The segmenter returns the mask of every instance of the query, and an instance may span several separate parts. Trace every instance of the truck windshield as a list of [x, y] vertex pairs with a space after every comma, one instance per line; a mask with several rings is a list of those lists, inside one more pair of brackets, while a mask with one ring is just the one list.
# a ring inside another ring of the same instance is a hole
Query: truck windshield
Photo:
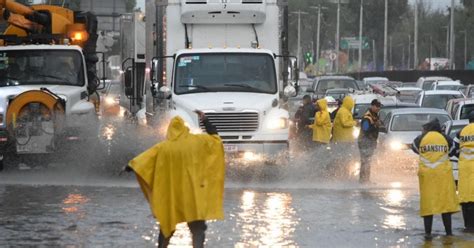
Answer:
[[266, 54], [254, 54], [229, 53], [225, 54], [188, 54], [179, 56], [176, 61], [176, 71], [175, 76], [176, 80], [175, 87], [175, 93], [179, 94], [203, 92], [226, 92], [252, 92], [273, 94], [277, 92], [277, 87], [276, 76], [273, 57]]
[[84, 78], [82, 58], [81, 54], [77, 51], [71, 50], [10, 50], [0, 52], [0, 87], [10, 86], [44, 84], [84, 86]]

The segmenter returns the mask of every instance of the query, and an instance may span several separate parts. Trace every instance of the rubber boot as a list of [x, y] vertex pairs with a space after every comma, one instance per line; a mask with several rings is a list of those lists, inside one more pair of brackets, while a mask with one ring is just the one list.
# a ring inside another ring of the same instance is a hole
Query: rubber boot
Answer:
[[443, 213], [442, 216], [442, 218], [446, 233], [447, 236], [451, 236], [453, 235], [452, 230], [451, 217], [451, 213]]
[[432, 230], [433, 219], [433, 215], [429, 215], [431, 216], [424, 216], [423, 219], [424, 221], [425, 237], [426, 240], [431, 240], [432, 238], [431, 234]]

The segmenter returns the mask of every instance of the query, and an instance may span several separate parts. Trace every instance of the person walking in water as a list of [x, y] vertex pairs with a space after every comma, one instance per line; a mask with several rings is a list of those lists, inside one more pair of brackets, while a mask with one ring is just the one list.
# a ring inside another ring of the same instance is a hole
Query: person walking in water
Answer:
[[141, 188], [150, 206], [153, 216], [160, 222], [159, 247], [167, 247], [178, 223], [186, 222], [192, 234], [193, 247], [203, 247], [205, 239], [206, 220], [224, 219], [223, 205], [225, 166], [223, 145], [215, 127], [208, 120], [203, 112], [196, 111], [205, 127], [207, 134], [192, 135], [181, 117], [176, 117], [172, 119], [168, 127], [166, 140], [152, 147], [129, 162], [128, 169], [134, 171]]

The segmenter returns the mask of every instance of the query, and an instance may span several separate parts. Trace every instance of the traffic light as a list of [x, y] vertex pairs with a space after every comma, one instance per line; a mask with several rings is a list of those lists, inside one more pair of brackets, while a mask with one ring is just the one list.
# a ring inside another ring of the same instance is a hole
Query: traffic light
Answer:
[[304, 56], [305, 62], [308, 64], [312, 64], [313, 62], [313, 57], [311, 53], [310, 52], [306, 52]]

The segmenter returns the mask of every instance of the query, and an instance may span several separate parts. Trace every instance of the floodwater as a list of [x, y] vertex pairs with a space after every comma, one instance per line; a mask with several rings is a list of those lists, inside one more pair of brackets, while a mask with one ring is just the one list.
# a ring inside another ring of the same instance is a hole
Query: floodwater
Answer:
[[[225, 220], [209, 222], [206, 239], [206, 247], [474, 247], [474, 235], [462, 232], [463, 223], [460, 212], [453, 215], [454, 237], [444, 237], [444, 229], [439, 216], [435, 217], [433, 232], [435, 236], [432, 241], [424, 241], [422, 219], [418, 216], [419, 198], [416, 171], [383, 162], [373, 166], [372, 183], [365, 185], [358, 184], [356, 169], [343, 177], [328, 172], [327, 150], [304, 155], [295, 154], [292, 164], [279, 166], [258, 164], [245, 167], [229, 166], [224, 200]], [[49, 162], [27, 161], [24, 168], [11, 167], [0, 174], [0, 247], [152, 247], [156, 245], [159, 225], [152, 217], [148, 206], [132, 174], [118, 175], [120, 168], [136, 153], [154, 142], [144, 139], [135, 144], [129, 136], [123, 137], [128, 142], [116, 142], [121, 134], [114, 125], [104, 125], [104, 139], [107, 149], [101, 150], [98, 157], [74, 157], [68, 161]], [[173, 247], [190, 247], [191, 241], [186, 225], [179, 225], [171, 242]]]

